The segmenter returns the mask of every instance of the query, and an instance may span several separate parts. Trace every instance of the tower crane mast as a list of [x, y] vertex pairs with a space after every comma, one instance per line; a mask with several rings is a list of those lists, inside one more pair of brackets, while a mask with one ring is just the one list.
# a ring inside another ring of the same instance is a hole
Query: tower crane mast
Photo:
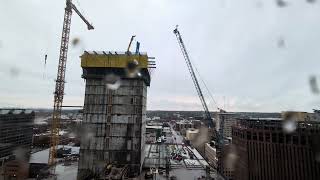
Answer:
[[51, 133], [50, 147], [48, 165], [54, 165], [55, 163], [56, 155], [57, 151], [57, 147], [59, 143], [59, 132], [61, 115], [63, 99], [64, 95], [66, 64], [67, 60], [67, 56], [69, 40], [72, 11], [73, 9], [87, 25], [88, 30], [95, 29], [83, 16], [72, 2], [72, 0], [66, 0], [66, 5], [63, 24], [62, 36], [61, 40], [59, 60], [58, 67], [56, 82], [54, 94], [54, 105], [52, 118]]

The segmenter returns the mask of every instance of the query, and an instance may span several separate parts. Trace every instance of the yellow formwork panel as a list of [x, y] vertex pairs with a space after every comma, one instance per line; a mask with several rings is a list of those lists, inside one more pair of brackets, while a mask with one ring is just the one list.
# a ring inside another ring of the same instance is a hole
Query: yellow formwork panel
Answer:
[[148, 68], [148, 56], [146, 55], [141, 55], [129, 54], [131, 55], [125, 54], [117, 54], [119, 55], [113, 54], [93, 54], [85, 53], [80, 57], [81, 59], [81, 67], [104, 67], [125, 68], [127, 67], [129, 62], [136, 60], [138, 63], [138, 67], [141, 68]]

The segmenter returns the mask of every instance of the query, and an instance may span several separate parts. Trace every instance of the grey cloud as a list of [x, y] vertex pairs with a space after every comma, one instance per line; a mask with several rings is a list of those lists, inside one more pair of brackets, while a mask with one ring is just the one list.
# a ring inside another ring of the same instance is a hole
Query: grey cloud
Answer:
[[[251, 0], [237, 1], [222, 1], [202, 0], [198, 1], [184, 0], [115, 0], [111, 1], [95, 0], [74, 0], [75, 3], [95, 27], [95, 31], [87, 31], [85, 25], [74, 13], [71, 28], [71, 39], [79, 38], [81, 42], [78, 47], [70, 47], [67, 65], [66, 104], [83, 102], [84, 83], [81, 77], [81, 72], [79, 56], [83, 50], [125, 50], [130, 37], [135, 33], [141, 44], [141, 50], [146, 51], [157, 59], [157, 68], [153, 74], [148, 96], [148, 109], [179, 109], [198, 110], [202, 109], [184, 61], [172, 30], [178, 24], [193, 61], [221, 106], [224, 104], [222, 96], [226, 96], [231, 105], [230, 110], [277, 111], [285, 109], [308, 110], [315, 108], [318, 96], [312, 95], [308, 84], [309, 75], [318, 75], [320, 51], [317, 50], [320, 40], [319, 30], [320, 8], [316, 3], [311, 4], [301, 1], [290, 1], [290, 6], [279, 8], [274, 1], [263, 1], [257, 8], [257, 3]], [[3, 86], [0, 90], [1, 98], [0, 104], [17, 104], [23, 106], [52, 107], [52, 94], [57, 66], [65, 1], [36, 0], [22, 1], [18, 0], [0, 1], [0, 20], [3, 25], [0, 31], [0, 70]], [[16, 79], [8, 79], [6, 75], [7, 71], [5, 67], [13, 66], [24, 68]], [[285, 40], [285, 46], [279, 49], [277, 45], [279, 36]], [[40, 80], [44, 71], [50, 77], [47, 81]], [[46, 69], [44, 69], [44, 54], [48, 54]], [[208, 102], [210, 96], [205, 92]]]

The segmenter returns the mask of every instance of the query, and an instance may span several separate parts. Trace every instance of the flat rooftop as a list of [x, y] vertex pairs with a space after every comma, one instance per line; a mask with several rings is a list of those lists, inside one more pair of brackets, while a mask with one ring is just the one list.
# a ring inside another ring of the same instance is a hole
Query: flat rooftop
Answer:
[[131, 61], [135, 61], [137, 63], [137, 67], [140, 68], [148, 68], [148, 57], [147, 53], [143, 52], [143, 53], [134, 54], [125, 52], [115, 51], [84, 51], [83, 55], [80, 56], [81, 60], [81, 67], [85, 68], [94, 67], [115, 68], [126, 68]]

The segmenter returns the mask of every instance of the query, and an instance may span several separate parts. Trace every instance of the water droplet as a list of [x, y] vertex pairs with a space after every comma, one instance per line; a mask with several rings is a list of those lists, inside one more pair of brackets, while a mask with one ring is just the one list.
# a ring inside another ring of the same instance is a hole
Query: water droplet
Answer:
[[289, 119], [287, 119], [283, 121], [283, 130], [287, 133], [292, 133], [296, 130], [297, 126], [295, 119], [291, 118]]
[[286, 7], [288, 4], [286, 1], [282, 0], [276, 0], [276, 3], [278, 7]]
[[76, 136], [76, 134], [72, 132], [68, 134], [68, 137], [71, 138], [75, 138]]
[[285, 48], [286, 47], [286, 43], [284, 38], [283, 37], [279, 37], [278, 42], [277, 40], [277, 44], [278, 48]]
[[93, 127], [88, 124], [84, 125], [82, 125], [80, 134], [80, 138], [83, 139], [80, 141], [84, 140], [84, 143], [88, 143], [90, 139], [91, 140], [95, 135], [95, 134], [93, 130]]
[[307, 3], [315, 3], [317, 1], [315, 0], [306, 0]]
[[133, 60], [128, 62], [126, 69], [127, 76], [131, 78], [136, 77], [139, 72], [139, 62], [135, 59]]
[[80, 42], [80, 38], [76, 37], [77, 38], [73, 38], [72, 41], [72, 46], [76, 47]]
[[24, 148], [20, 147], [17, 148], [13, 150], [13, 154], [14, 154], [16, 159], [21, 161], [25, 161], [27, 160], [27, 156], [28, 150]]
[[9, 69], [9, 73], [12, 78], [18, 77], [20, 74], [20, 69], [16, 67], [12, 67]]
[[255, 7], [258, 8], [263, 8], [263, 6], [264, 6], [262, 1], [258, 1], [255, 3]]
[[319, 94], [320, 92], [319, 87], [317, 82], [317, 78], [313, 75], [311, 77], [310, 75], [309, 82], [312, 93], [317, 94]]
[[113, 74], [110, 74], [105, 76], [105, 81], [107, 89], [116, 90], [121, 86], [121, 79], [120, 77]]

